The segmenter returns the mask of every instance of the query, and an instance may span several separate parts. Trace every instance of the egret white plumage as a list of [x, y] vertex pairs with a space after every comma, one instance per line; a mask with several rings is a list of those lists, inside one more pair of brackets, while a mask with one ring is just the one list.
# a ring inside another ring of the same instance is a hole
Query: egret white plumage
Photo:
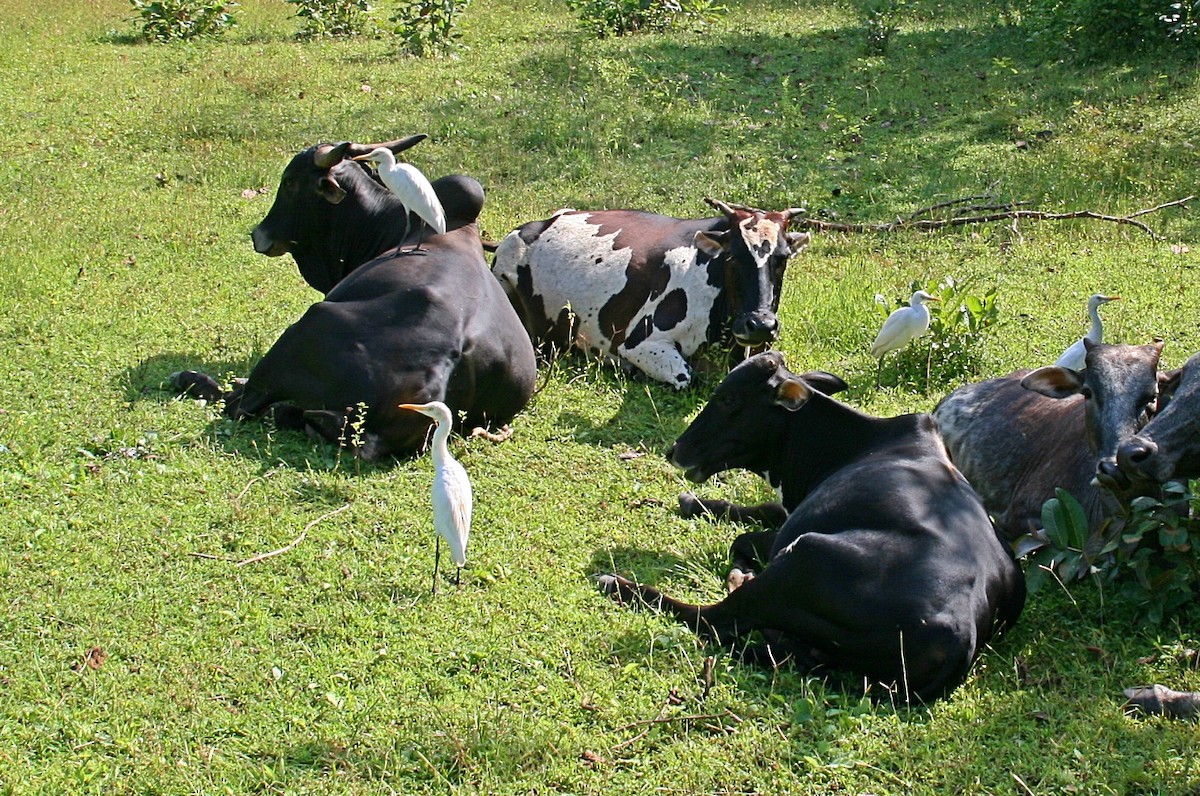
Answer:
[[927, 331], [930, 323], [930, 312], [925, 302], [941, 300], [923, 290], [918, 290], [911, 296], [910, 306], [897, 308], [888, 316], [869, 350], [870, 355], [878, 359], [876, 387], [880, 384], [883, 357], [888, 353], [900, 349]]
[[1062, 355], [1055, 361], [1055, 365], [1077, 370], [1084, 369], [1086, 362], [1086, 351], [1083, 340], [1087, 339], [1094, 343], [1103, 342], [1103, 327], [1099, 312], [1099, 306], [1109, 302], [1119, 300], [1120, 296], [1111, 296], [1100, 294], [1093, 294], [1088, 301], [1088, 312], [1091, 322], [1089, 330], [1085, 337], [1078, 340], [1066, 349]]
[[438, 536], [433, 581], [433, 589], [436, 594], [437, 573], [440, 557], [440, 542], [444, 537], [450, 549], [451, 557], [457, 568], [455, 582], [458, 586], [462, 567], [466, 562], [466, 552], [471, 522], [473, 502], [471, 485], [465, 469], [449, 452], [447, 442], [454, 421], [450, 410], [443, 402], [434, 401], [424, 404], [400, 404], [399, 408], [418, 412], [435, 420], [437, 424], [433, 435], [431, 453], [435, 469], [432, 493], [434, 524]]
[[446, 232], [446, 222], [444, 210], [430, 182], [416, 167], [404, 162], [397, 162], [392, 151], [385, 147], [379, 147], [364, 155], [353, 157], [354, 161], [370, 161], [376, 163], [379, 176], [383, 183], [401, 202], [408, 212], [416, 214], [423, 222], [414, 251], [419, 250], [426, 223], [439, 235]]

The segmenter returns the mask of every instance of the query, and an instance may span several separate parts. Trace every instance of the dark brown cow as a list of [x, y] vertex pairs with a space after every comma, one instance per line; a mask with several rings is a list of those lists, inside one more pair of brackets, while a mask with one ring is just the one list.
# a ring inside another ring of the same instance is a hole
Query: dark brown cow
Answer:
[[1157, 370], [1162, 343], [1137, 346], [1087, 343], [1086, 368], [1081, 372], [1058, 366], [1016, 371], [1008, 375], [960, 387], [942, 400], [933, 412], [952, 460], [976, 489], [1003, 535], [1012, 540], [1041, 526], [1041, 507], [1062, 487], [1083, 505], [1093, 529], [1111, 512], [1110, 497], [1093, 483], [1098, 459], [1114, 455], [1121, 441], [1132, 436], [1145, 421], [1157, 398]]
[[787, 259], [808, 245], [809, 234], [786, 231], [789, 222], [800, 210], [769, 212], [708, 200], [723, 213], [720, 217], [687, 220], [631, 210], [561, 211], [550, 219], [527, 223], [511, 233], [498, 245], [493, 268], [536, 345], [548, 344], [560, 350], [572, 347], [620, 362], [679, 389], [690, 385], [693, 373], [686, 359], [709, 344], [732, 343], [746, 347], [766, 345], [778, 337], [777, 313]]
[[963, 681], [976, 657], [999, 629], [1013, 625], [1024, 606], [1024, 577], [994, 530], [976, 494], [950, 462], [930, 416], [921, 414], [887, 418], [870, 417], [829, 397], [786, 368], [781, 355], [769, 351], [736, 366], [671, 450], [671, 460], [695, 483], [726, 469], [741, 468], [767, 476], [782, 490], [784, 503], [795, 506], [780, 530], [744, 534], [733, 547], [735, 559], [752, 551], [768, 562], [761, 574], [746, 580], [719, 603], [702, 606], [679, 602], [652, 588], [613, 574], [600, 578], [601, 589], [617, 598], [657, 607], [718, 643], [731, 644], [753, 631], [762, 631], [766, 644], [748, 650], [755, 657], [775, 663], [787, 659], [807, 671], [821, 667], [850, 672], [886, 686], [902, 701], [922, 702], [942, 697]]
[[[225, 399], [225, 412], [235, 418], [255, 417], [271, 411], [282, 426], [307, 428], [333, 441], [351, 444], [366, 459], [414, 453], [424, 445], [429, 419], [397, 408], [399, 404], [441, 401], [464, 416], [468, 427], [505, 424], [526, 405], [534, 388], [536, 365], [532, 346], [520, 322], [485, 262], [476, 221], [485, 199], [478, 181], [461, 175], [441, 178], [433, 183], [447, 216], [447, 233], [423, 239], [424, 252], [396, 250], [415, 242], [419, 228], [396, 197], [348, 157], [372, 150], [376, 145], [341, 144], [313, 146], [297, 154], [285, 170], [273, 207], [252, 235], [256, 250], [273, 257], [291, 251], [308, 283], [328, 294], [288, 328], [254, 368], [248, 379], [226, 395], [212, 378], [190, 370], [173, 376], [177, 389], [211, 399]], [[361, 406], [367, 409], [357, 433], [351, 432]], [[406, 139], [388, 145], [398, 151], [416, 142]]]

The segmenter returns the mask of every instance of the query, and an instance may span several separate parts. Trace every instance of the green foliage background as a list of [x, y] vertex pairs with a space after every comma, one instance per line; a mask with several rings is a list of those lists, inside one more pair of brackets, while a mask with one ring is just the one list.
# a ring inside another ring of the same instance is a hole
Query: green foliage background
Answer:
[[[555, 792], [1186, 793], [1200, 789], [1195, 727], [1123, 716], [1120, 688], [1144, 681], [1200, 689], [1188, 652], [1200, 642], [1187, 613], [1149, 630], [1117, 596], [1091, 583], [1044, 590], [950, 700], [919, 710], [860, 702], [855, 684], [745, 667], [661, 618], [616, 607], [597, 594], [587, 576], [616, 568], [690, 599], [717, 600], [732, 526], [680, 519], [673, 504], [686, 485], [661, 456], [717, 382], [719, 371], [682, 395], [570, 357], [557, 364], [509, 443], [453, 442], [476, 487], [476, 520], [463, 587], [430, 597], [429, 459], [365, 467], [301, 436], [224, 420], [214, 409], [171, 397], [164, 381], [181, 367], [241, 375], [315, 298], [289, 260], [255, 256], [247, 234], [268, 209], [281, 169], [294, 152], [319, 140], [380, 141], [420, 130], [432, 136], [410, 155], [426, 174], [472, 173], [489, 191], [481, 226], [489, 239], [561, 207], [641, 207], [681, 215], [705, 214], [704, 195], [769, 207], [805, 206], [824, 218], [879, 221], [984, 189], [1046, 209], [1130, 212], [1195, 192], [1200, 103], [1194, 64], [1159, 59], [1082, 66], [989, 4], [909, 2], [883, 56], [871, 54], [855, 13], [825, 1], [739, 3], [705, 31], [593, 40], [558, 1], [475, 0], [461, 20], [458, 57], [413, 60], [382, 40], [297, 41], [292, 6], [267, 0], [240, 4], [238, 26], [220, 39], [163, 47], [133, 43], [127, 1], [0, 3], [0, 241], [0, 595], [0, 793], [536, 793]], [[880, 322], [873, 296], [906, 297], [910, 285], [953, 277], [981, 294], [994, 286], [999, 315], [977, 360], [981, 376], [1051, 361], [1086, 328], [1085, 299], [1097, 289], [1124, 297], [1105, 314], [1109, 340], [1166, 339], [1170, 366], [1200, 348], [1196, 218], [1183, 210], [1147, 216], [1163, 238], [1092, 221], [987, 225], [934, 234], [819, 235], [788, 271], [780, 346], [795, 369], [830, 369], [853, 384], [845, 399], [876, 414], [929, 409], [941, 394], [908, 379], [877, 393], [868, 346]], [[698, 488], [706, 495], [758, 501], [768, 494], [756, 478], [731, 473]], [[286, 545], [309, 529], [291, 551], [245, 568], [235, 562]], [[712, 686], [701, 677], [706, 656], [716, 655]]]

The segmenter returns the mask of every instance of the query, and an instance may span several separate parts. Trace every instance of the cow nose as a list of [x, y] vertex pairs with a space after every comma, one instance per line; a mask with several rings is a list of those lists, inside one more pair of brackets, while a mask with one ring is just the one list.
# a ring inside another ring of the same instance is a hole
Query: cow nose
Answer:
[[1101, 460], [1097, 465], [1096, 479], [1103, 487], [1115, 492], [1126, 490], [1130, 485], [1129, 479], [1120, 469], [1115, 459], [1110, 457]]
[[1138, 469], [1157, 453], [1157, 445], [1152, 441], [1135, 436], [1121, 444], [1117, 453], [1117, 465], [1126, 469]]
[[778, 331], [779, 325], [777, 317], [773, 314], [753, 313], [745, 318], [744, 327], [743, 342], [753, 344], [768, 342], [775, 339]]
[[666, 459], [670, 462], [674, 463], [675, 447], [676, 447], [674, 443], [672, 443], [669, 448], [665, 451], [664, 455]]

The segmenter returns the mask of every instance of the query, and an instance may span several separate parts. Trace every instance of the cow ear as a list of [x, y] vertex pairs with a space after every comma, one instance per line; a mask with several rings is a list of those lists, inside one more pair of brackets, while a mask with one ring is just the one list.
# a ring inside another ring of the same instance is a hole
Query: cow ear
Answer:
[[796, 254], [808, 246], [811, 241], [811, 236], [809, 233], [797, 232], [788, 232], [786, 236], [788, 244], [792, 255]]
[[1158, 372], [1157, 376], [1158, 394], [1154, 409], [1156, 414], [1164, 410], [1172, 399], [1181, 382], [1183, 368], [1179, 368], [1171, 370]]
[[695, 233], [694, 243], [698, 250], [711, 258], [715, 258], [719, 256], [727, 249], [729, 240], [729, 229], [721, 232], [711, 232], [699, 231]]
[[824, 371], [814, 370], [800, 374], [800, 378], [809, 386], [826, 395], [831, 395], [848, 389], [848, 384], [838, 376]]
[[808, 401], [812, 394], [812, 390], [800, 378], [789, 378], [782, 380], [777, 390], [775, 403], [789, 411], [797, 411]]
[[1052, 398], [1059, 399], [1066, 398], [1079, 393], [1084, 383], [1083, 372], [1060, 366], [1044, 366], [1033, 371], [1025, 376], [1021, 382], [1022, 387]]
[[318, 193], [327, 201], [331, 204], [338, 204], [345, 198], [346, 192], [335, 179], [328, 174], [324, 174], [319, 180], [318, 185]]

